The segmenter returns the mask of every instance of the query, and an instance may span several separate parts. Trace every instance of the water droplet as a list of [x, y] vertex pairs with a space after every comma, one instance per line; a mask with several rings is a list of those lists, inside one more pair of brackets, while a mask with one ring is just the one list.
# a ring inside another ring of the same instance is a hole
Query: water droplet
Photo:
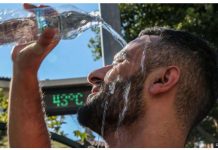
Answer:
[[122, 112], [119, 114], [119, 118], [117, 128], [120, 126], [122, 121], [124, 120], [126, 112], [127, 112], [128, 106], [128, 97], [131, 86], [131, 81], [130, 84], [129, 82], [125, 88], [124, 95], [123, 93], [124, 100], [124, 104]]
[[145, 61], [145, 50], [143, 50], [143, 52], [141, 60], [141, 69], [142, 73], [144, 73], [144, 69]]
[[117, 82], [112, 82], [109, 86], [109, 90], [110, 94], [114, 94], [116, 83]]
[[101, 135], [103, 138], [104, 134], [104, 129], [105, 125], [106, 113], [108, 106], [108, 100], [105, 100], [104, 108], [102, 122], [101, 131]]

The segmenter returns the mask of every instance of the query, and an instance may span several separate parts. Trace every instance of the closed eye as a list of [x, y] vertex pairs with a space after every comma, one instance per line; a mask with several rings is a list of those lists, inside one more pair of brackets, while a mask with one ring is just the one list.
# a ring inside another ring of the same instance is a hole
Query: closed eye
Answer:
[[120, 59], [113, 61], [112, 65], [116, 65], [123, 62], [125, 59]]
[[116, 65], [123, 62], [124, 61], [129, 59], [129, 55], [126, 50], [125, 51], [121, 51], [115, 55], [114, 60], [112, 64], [112, 65]]

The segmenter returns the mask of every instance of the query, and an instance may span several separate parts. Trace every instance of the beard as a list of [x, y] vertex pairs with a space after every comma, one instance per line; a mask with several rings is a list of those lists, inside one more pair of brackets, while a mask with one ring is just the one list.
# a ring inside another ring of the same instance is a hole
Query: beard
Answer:
[[[101, 135], [102, 125], [102, 121], [104, 117], [104, 137], [110, 132], [115, 132], [118, 127], [126, 126], [130, 125], [135, 122], [138, 118], [144, 114], [144, 105], [145, 103], [143, 99], [144, 76], [140, 72], [139, 74], [134, 75], [128, 79], [114, 82], [113, 83], [105, 84], [102, 83], [100, 90], [97, 94], [93, 95], [92, 94], [87, 98], [87, 102], [84, 106], [79, 109], [78, 114], [78, 120], [81, 125], [89, 128]], [[115, 84], [114, 89], [110, 88], [114, 86], [112, 85]], [[108, 105], [105, 107], [106, 103]], [[125, 118], [120, 118], [122, 116]], [[126, 108], [124, 108], [125, 106], [126, 104]]]

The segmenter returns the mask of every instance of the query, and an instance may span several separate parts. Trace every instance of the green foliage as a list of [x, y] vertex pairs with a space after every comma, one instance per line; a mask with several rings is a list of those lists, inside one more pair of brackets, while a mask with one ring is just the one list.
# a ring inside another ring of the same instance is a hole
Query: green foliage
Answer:
[[73, 132], [76, 137], [80, 138], [80, 141], [83, 142], [88, 138], [88, 134], [86, 132], [82, 132], [78, 130], [76, 130]]
[[[0, 143], [0, 148], [7, 148], [8, 146], [8, 138], [4, 133], [4, 136], [1, 136]], [[0, 132], [1, 132], [1, 131], [0, 130]]]
[[78, 137], [80, 142], [84, 143], [84, 142], [89, 140], [93, 141], [95, 137], [89, 129], [87, 129], [83, 132], [79, 130], [76, 130], [73, 132], [76, 137]]
[[[8, 99], [5, 95], [2, 88], [0, 88], [0, 123], [6, 123], [8, 118], [7, 117], [7, 112], [8, 102], [7, 98]], [[5, 135], [6, 135], [6, 131], [0, 130], [0, 147], [7, 147], [8, 145], [7, 139]]]
[[88, 46], [91, 50], [94, 60], [95, 61], [99, 60], [102, 56], [101, 46], [100, 37], [100, 28], [98, 27], [94, 27], [90, 29], [95, 33], [95, 37], [90, 38], [88, 45]]
[[122, 28], [124, 36], [127, 41], [130, 41], [136, 38], [141, 30], [148, 27], [160, 26], [161, 27], [168, 27], [181, 30], [185, 30], [204, 38], [218, 46], [218, 37], [217, 39], [218, 30], [216, 29], [218, 22], [218, 5], [212, 4], [120, 4], [121, 20], [122, 24]]
[[70, 148], [70, 147], [62, 143], [55, 141], [51, 140], [51, 148]]
[[64, 135], [64, 133], [61, 129], [61, 125], [66, 123], [64, 121], [65, 117], [63, 116], [49, 116], [49, 118], [48, 116], [46, 120], [48, 128], [55, 132], [56, 133], [60, 135]]
[[6, 123], [8, 118], [7, 117], [7, 112], [8, 104], [8, 100], [6, 99], [8, 99], [5, 95], [2, 88], [0, 88], [0, 122], [5, 123]]

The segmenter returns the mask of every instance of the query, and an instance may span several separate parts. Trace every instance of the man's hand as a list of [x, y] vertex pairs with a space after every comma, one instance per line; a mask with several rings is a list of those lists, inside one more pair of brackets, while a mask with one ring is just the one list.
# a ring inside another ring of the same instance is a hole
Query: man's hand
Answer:
[[58, 41], [53, 39], [53, 38], [55, 34], [55, 30], [53, 29], [46, 29], [37, 42], [27, 45], [19, 45], [14, 47], [12, 53], [12, 58], [14, 65], [15, 68], [23, 72], [28, 72], [37, 73], [38, 70], [40, 65], [43, 60], [52, 49], [57, 45]]
[[[37, 73], [38, 70], [40, 65], [43, 60], [54, 47], [58, 44], [59, 40], [60, 39], [54, 39], [55, 34], [59, 34], [58, 33], [57, 29], [46, 29], [39, 38], [38, 41], [31, 44], [25, 45], [19, 45], [14, 47], [12, 51], [12, 59], [14, 64], [14, 68], [20, 70], [18, 71], [24, 72]], [[29, 4], [24, 4], [24, 9], [31, 11], [31, 9], [37, 8], [36, 6]], [[38, 7], [49, 7], [47, 6], [41, 5]], [[50, 9], [51, 11], [52, 9], [55, 14], [57, 12], [51, 8]]]
[[[37, 42], [31, 44], [25, 45], [19, 45], [13, 48], [12, 54], [13, 66], [13, 75], [11, 83], [9, 101], [9, 118], [8, 127], [9, 143], [10, 147], [51, 147], [49, 136], [44, 117], [43, 109], [41, 104], [42, 102], [42, 97], [40, 93], [40, 89], [38, 84], [37, 73], [41, 63], [51, 50], [58, 44], [59, 40], [53, 38], [56, 33], [55, 29], [46, 29], [43, 33], [39, 38]], [[24, 4], [24, 8], [28, 10], [37, 7], [30, 4]], [[44, 7], [43, 5], [39, 7]]]

